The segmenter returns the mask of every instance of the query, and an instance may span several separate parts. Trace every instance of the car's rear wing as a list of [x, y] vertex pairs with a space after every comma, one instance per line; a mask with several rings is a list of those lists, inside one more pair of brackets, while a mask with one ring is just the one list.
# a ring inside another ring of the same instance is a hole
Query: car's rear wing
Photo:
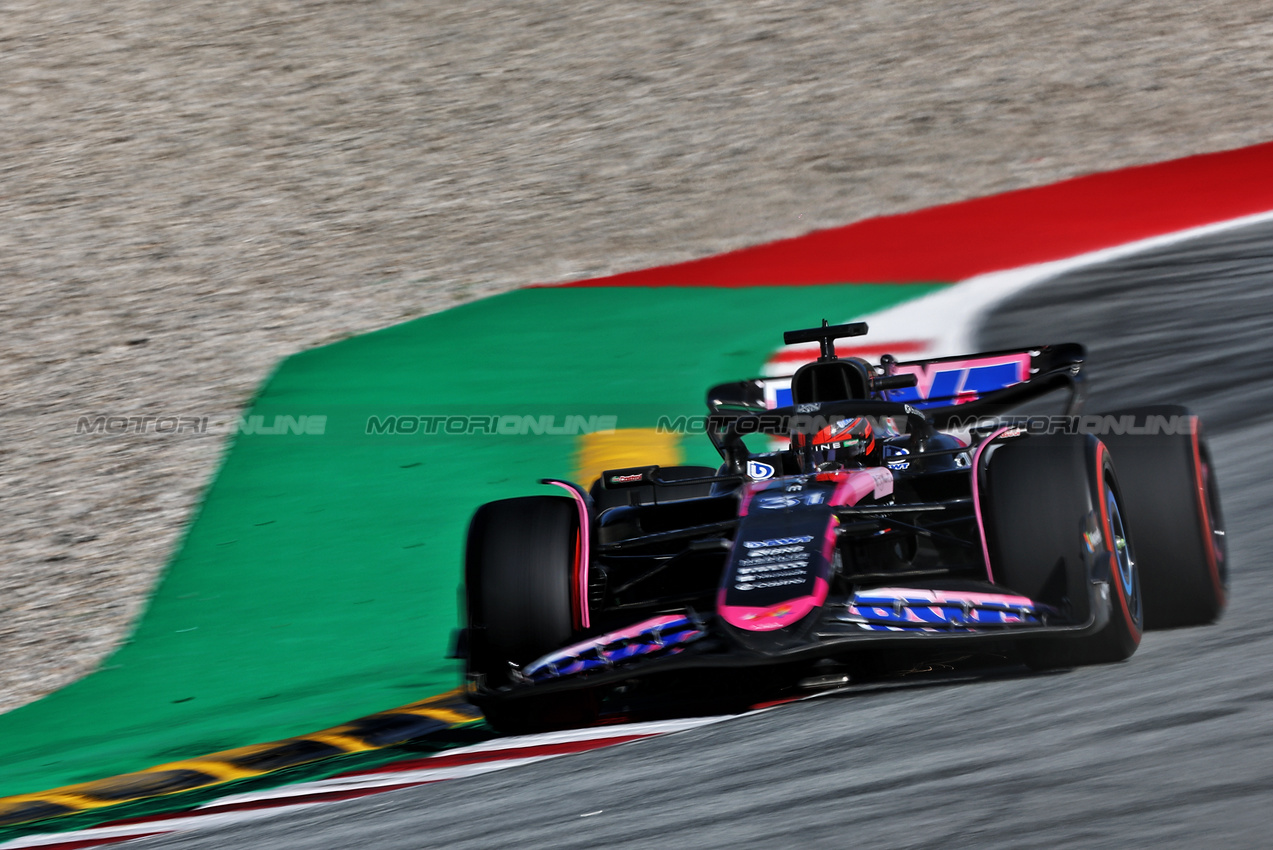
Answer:
[[[915, 386], [881, 390], [873, 394], [877, 400], [906, 403], [924, 411], [937, 428], [955, 418], [999, 415], [1058, 390], [1069, 390], [1065, 413], [1072, 415], [1080, 412], [1085, 394], [1083, 368], [1086, 354], [1082, 344], [1068, 343], [1049, 346], [910, 361], [897, 361], [886, 355], [876, 369], [881, 379], [898, 375], [915, 375]], [[714, 386], [707, 393], [707, 404], [712, 413], [744, 412], [786, 407], [792, 404], [790, 375], [733, 382]]]

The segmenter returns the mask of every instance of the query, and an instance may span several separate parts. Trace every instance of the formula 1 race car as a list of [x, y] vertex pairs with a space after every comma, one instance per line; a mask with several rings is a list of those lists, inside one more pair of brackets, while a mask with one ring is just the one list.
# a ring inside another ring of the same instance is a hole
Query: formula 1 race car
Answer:
[[[1182, 407], [1166, 405], [1082, 416], [1085, 351], [1075, 344], [908, 362], [836, 357], [834, 340], [866, 333], [865, 323], [821, 327], [785, 333], [786, 343], [818, 342], [821, 355], [786, 379], [758, 379], [714, 386], [708, 393], [707, 434], [724, 460], [720, 468], [650, 466], [606, 471], [590, 488], [553, 479], [568, 495], [506, 499], [481, 506], [469, 527], [465, 568], [466, 617], [459, 653], [467, 659], [468, 696], [500, 731], [519, 732], [585, 724], [608, 712], [628, 713], [647, 694], [755, 698], [762, 688], [836, 686], [878, 670], [882, 659], [990, 652], [1041, 669], [1120, 661], [1136, 651], [1143, 629], [1212, 623], [1224, 609], [1227, 578], [1224, 531], [1216, 482], [1198, 418]], [[1048, 399], [1060, 400], [1060, 414], [1029, 413]]]

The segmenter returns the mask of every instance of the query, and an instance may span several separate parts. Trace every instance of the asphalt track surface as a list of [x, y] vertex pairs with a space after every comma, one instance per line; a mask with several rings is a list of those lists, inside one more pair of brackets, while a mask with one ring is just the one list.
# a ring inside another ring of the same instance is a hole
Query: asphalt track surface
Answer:
[[980, 338], [985, 348], [1073, 339], [1089, 345], [1095, 388], [1088, 410], [1152, 401], [1185, 402], [1202, 414], [1210, 433], [1229, 527], [1232, 602], [1219, 626], [1150, 633], [1129, 663], [1044, 675], [1012, 671], [960, 683], [918, 675], [894, 685], [794, 704], [693, 731], [469, 779], [396, 792], [249, 825], [137, 843], [146, 847], [291, 850], [433, 848], [851, 847], [1264, 847], [1273, 822], [1273, 583], [1266, 576], [1273, 534], [1263, 515], [1273, 500], [1273, 347], [1273, 225], [1262, 225], [1071, 273], [1028, 291], [995, 311]]

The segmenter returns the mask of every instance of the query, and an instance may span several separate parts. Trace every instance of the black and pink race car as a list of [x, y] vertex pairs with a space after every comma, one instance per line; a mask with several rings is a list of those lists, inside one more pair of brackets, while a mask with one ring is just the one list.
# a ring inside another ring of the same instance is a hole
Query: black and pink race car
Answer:
[[835, 354], [835, 339], [865, 334], [865, 323], [830, 326], [787, 332], [785, 343], [818, 342], [822, 354], [785, 380], [755, 379], [711, 388], [705, 430], [724, 460], [720, 468], [650, 466], [607, 471], [590, 487], [551, 479], [567, 493], [490, 502], [478, 509], [469, 527], [465, 569], [466, 623], [457, 649], [466, 660], [469, 697], [501, 732], [532, 731], [592, 722], [608, 713], [632, 715], [655, 703], [745, 703], [798, 688], [831, 688], [915, 660], [983, 656], [1041, 669], [1125, 660], [1135, 652], [1143, 630], [1212, 623], [1225, 607], [1227, 577], [1224, 530], [1216, 482], [1198, 418], [1172, 404], [1082, 416], [1084, 349], [1076, 343], [904, 363], [885, 355], [879, 365]]

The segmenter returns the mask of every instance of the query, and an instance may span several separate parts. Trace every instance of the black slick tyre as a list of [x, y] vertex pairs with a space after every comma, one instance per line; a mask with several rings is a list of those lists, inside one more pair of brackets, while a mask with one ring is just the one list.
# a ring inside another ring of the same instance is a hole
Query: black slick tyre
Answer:
[[512, 684], [512, 665], [521, 666], [571, 642], [578, 635], [579, 595], [576, 579], [581, 547], [578, 507], [572, 499], [554, 496], [535, 496], [491, 502], [479, 508], [470, 524], [466, 551], [465, 586], [469, 616], [469, 674], [483, 695], [480, 702], [489, 722], [501, 732], [518, 733], [585, 724], [594, 718], [590, 694], [577, 692], [503, 700], [498, 691]]
[[1093, 634], [1077, 637], [1046, 637], [1019, 640], [1022, 657], [1031, 668], [1043, 669], [1120, 661], [1130, 657], [1139, 645], [1143, 622], [1139, 576], [1109, 451], [1092, 436], [1059, 434], [1009, 438], [992, 448], [985, 471], [982, 503], [994, 583], [1059, 610], [1069, 621], [1080, 623], [1103, 619], [1106, 624]]
[[1135, 534], [1143, 587], [1146, 628], [1155, 629], [1202, 625], [1216, 621], [1226, 606], [1228, 575], [1224, 528], [1217, 481], [1199, 419], [1182, 406], [1162, 405], [1111, 412], [1103, 421], [1119, 420], [1119, 429], [1132, 432], [1102, 436], [1118, 466], [1126, 514]]

